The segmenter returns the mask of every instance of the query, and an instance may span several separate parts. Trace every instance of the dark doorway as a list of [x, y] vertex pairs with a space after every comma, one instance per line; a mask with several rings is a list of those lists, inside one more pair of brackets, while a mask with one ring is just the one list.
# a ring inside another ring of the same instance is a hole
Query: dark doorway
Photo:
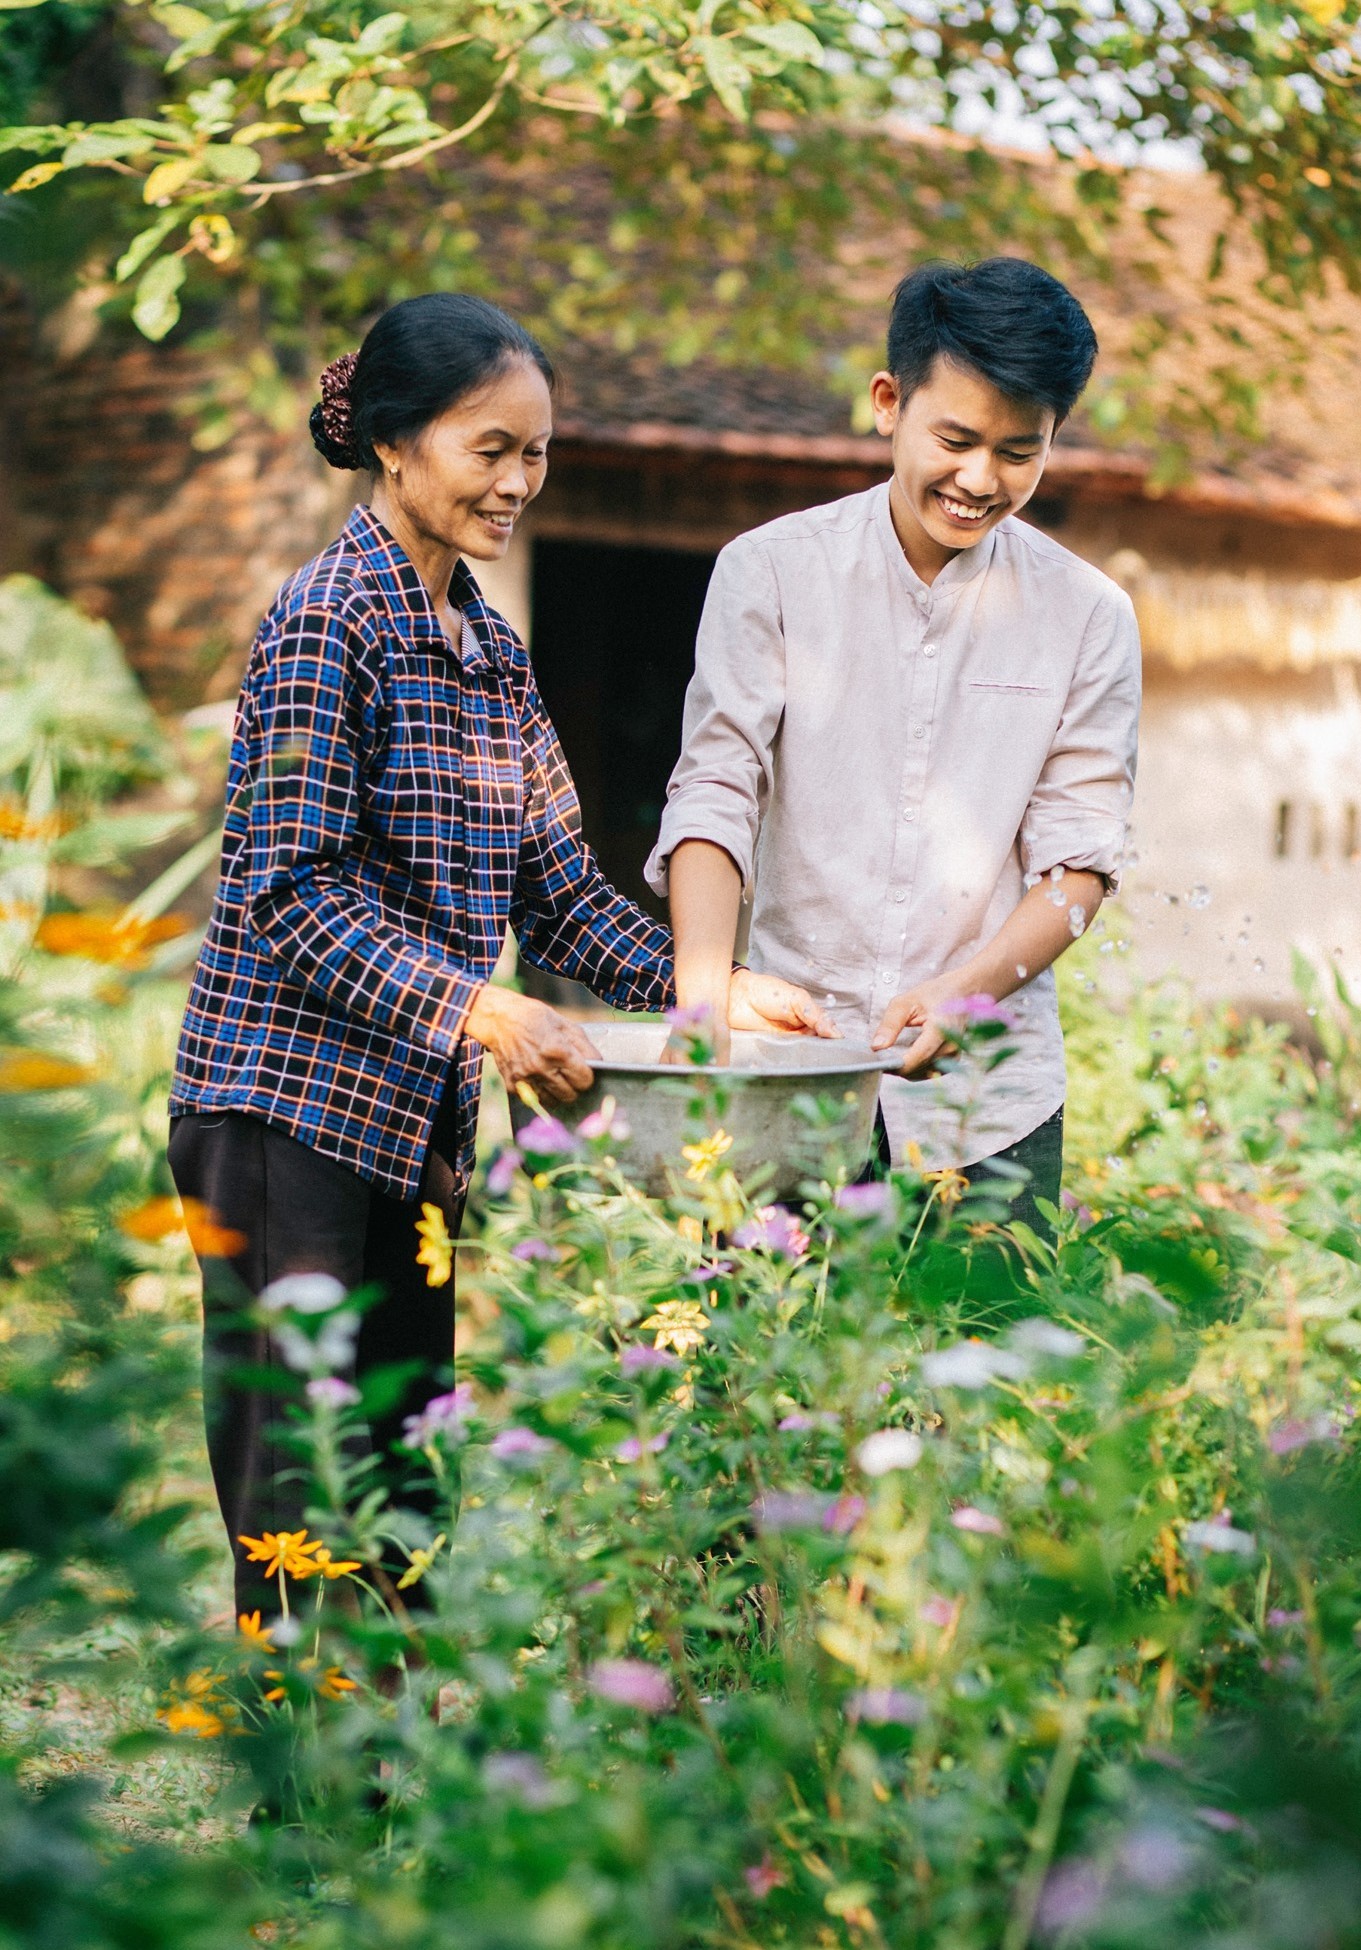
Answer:
[[665, 911], [644, 883], [643, 868], [656, 837], [668, 779], [679, 752], [684, 695], [693, 667], [695, 637], [714, 557], [693, 552], [544, 540], [533, 544], [533, 662], [544, 700], [560, 736], [581, 797], [585, 833], [610, 881], [654, 914]]

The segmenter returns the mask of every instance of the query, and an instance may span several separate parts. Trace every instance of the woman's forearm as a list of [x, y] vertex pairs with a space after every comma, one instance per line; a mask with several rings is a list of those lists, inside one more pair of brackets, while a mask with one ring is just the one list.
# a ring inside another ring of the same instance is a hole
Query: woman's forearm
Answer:
[[708, 841], [691, 838], [678, 845], [669, 862], [669, 898], [674, 939], [677, 1000], [681, 1007], [710, 1007], [721, 1024], [727, 1021], [728, 996], [741, 901], [741, 872], [725, 849]]

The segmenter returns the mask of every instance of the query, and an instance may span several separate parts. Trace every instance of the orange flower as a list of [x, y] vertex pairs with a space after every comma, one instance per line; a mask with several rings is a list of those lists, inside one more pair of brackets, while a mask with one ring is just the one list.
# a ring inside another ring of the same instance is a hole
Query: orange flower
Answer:
[[273, 1654], [277, 1649], [269, 1637], [269, 1629], [261, 1624], [261, 1614], [258, 1609], [252, 1613], [238, 1615], [238, 1628], [241, 1635], [252, 1648]]
[[202, 1738], [215, 1738], [226, 1732], [234, 1708], [217, 1692], [222, 1680], [222, 1674], [202, 1669], [188, 1674], [183, 1684], [183, 1697], [158, 1712], [158, 1717], [170, 1732], [191, 1732]]
[[308, 1551], [314, 1553], [313, 1557], [305, 1561], [296, 1570], [289, 1566], [289, 1574], [300, 1579], [319, 1572], [330, 1581], [362, 1569], [362, 1560], [345, 1561], [335, 1560], [327, 1546], [312, 1542], [304, 1547]]
[[57, 839], [64, 831], [69, 829], [70, 821], [57, 814], [36, 818], [31, 817], [21, 803], [11, 798], [0, 802], [0, 839], [14, 841], [37, 841], [46, 842]]
[[249, 1561], [264, 1563], [266, 1568], [262, 1576], [272, 1580], [281, 1570], [288, 1576], [301, 1579], [315, 1572], [319, 1567], [311, 1561], [313, 1554], [325, 1548], [321, 1543], [307, 1541], [307, 1531], [305, 1527], [297, 1532], [264, 1533], [259, 1540], [241, 1534], [237, 1541], [247, 1546]]
[[[319, 1661], [315, 1658], [306, 1658], [299, 1662], [298, 1671], [308, 1679], [318, 1697], [330, 1700], [340, 1699], [346, 1694], [357, 1690], [357, 1684], [337, 1666], [327, 1667], [318, 1677]], [[266, 1669], [264, 1678], [277, 1682], [263, 1695], [267, 1703], [278, 1703], [287, 1697], [284, 1671], [277, 1669]]]
[[142, 957], [149, 947], [186, 933], [192, 924], [185, 916], [171, 914], [148, 920], [128, 917], [126, 911], [93, 911], [48, 914], [39, 925], [34, 939], [48, 953], [110, 963], [130, 962]]
[[74, 1087], [91, 1081], [96, 1073], [92, 1069], [63, 1059], [34, 1052], [13, 1051], [0, 1058], [0, 1093], [20, 1093], [49, 1091]]
[[343, 1697], [345, 1693], [357, 1690], [356, 1682], [346, 1676], [339, 1667], [328, 1668], [315, 1688], [321, 1698], [336, 1699]]
[[234, 1229], [221, 1225], [209, 1206], [191, 1198], [182, 1201], [170, 1196], [157, 1196], [119, 1219], [120, 1229], [132, 1237], [149, 1242], [157, 1241], [183, 1228], [199, 1258], [232, 1258], [248, 1244], [245, 1235]]
[[944, 1206], [954, 1206], [960, 1202], [969, 1186], [969, 1180], [963, 1173], [951, 1167], [942, 1170], [925, 1174], [926, 1182], [934, 1185], [937, 1201]]

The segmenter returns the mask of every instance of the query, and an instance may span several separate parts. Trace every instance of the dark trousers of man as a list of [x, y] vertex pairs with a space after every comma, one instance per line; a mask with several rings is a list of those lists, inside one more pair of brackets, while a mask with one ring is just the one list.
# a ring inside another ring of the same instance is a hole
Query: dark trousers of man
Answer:
[[[374, 1421], [368, 1435], [384, 1475], [395, 1467], [389, 1455], [405, 1420], [444, 1385], [454, 1352], [454, 1282], [431, 1288], [416, 1259], [421, 1201], [438, 1205], [453, 1236], [463, 1216], [450, 1161], [456, 1154], [451, 1087], [437, 1116], [417, 1198], [407, 1203], [379, 1191], [348, 1169], [253, 1116], [234, 1113], [189, 1114], [172, 1121], [168, 1156], [177, 1190], [207, 1207], [214, 1223], [242, 1236], [246, 1242], [231, 1260], [204, 1258], [204, 1400], [209, 1454], [217, 1496], [235, 1558], [237, 1610], [278, 1612], [278, 1591], [263, 1583], [238, 1538], [301, 1528], [306, 1497], [297, 1455], [277, 1438], [285, 1401], [299, 1389], [266, 1329], [245, 1317], [242, 1309], [271, 1282], [291, 1273], [322, 1271], [351, 1289], [377, 1284], [383, 1297], [363, 1314], [353, 1365], [341, 1377], [354, 1382], [381, 1367], [409, 1363], [414, 1370], [399, 1399]], [[267, 1370], [287, 1384], [284, 1391], [246, 1385], [249, 1370]]]
[[[1039, 1237], [1052, 1243], [1056, 1233], [1052, 1224], [1039, 1210], [1037, 1200], [1042, 1199], [1057, 1207], [1060, 1201], [1063, 1153], [1064, 1110], [1063, 1105], [1047, 1120], [1014, 1144], [991, 1157], [964, 1168], [964, 1175], [973, 1184], [987, 1183], [990, 1178], [1009, 1183], [1009, 1173], [997, 1173], [995, 1166], [1019, 1167], [1029, 1176], [1007, 1208], [1007, 1223], [1018, 1219], [1033, 1229]], [[875, 1154], [863, 1176], [867, 1180], [885, 1177], [890, 1169], [890, 1145], [882, 1113], [876, 1113]]]

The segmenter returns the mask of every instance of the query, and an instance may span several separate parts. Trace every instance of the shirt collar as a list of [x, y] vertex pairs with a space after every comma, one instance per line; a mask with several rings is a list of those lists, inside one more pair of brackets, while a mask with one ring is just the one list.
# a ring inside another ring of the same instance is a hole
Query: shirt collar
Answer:
[[452, 645], [436, 613], [431, 597], [409, 556], [366, 504], [356, 505], [342, 531], [344, 539], [362, 557], [398, 627], [415, 639], [434, 640], [451, 651], [466, 673], [501, 671], [513, 642], [506, 624], [486, 603], [461, 558], [455, 565], [449, 585], [449, 599], [466, 620], [461, 643]]
[[909, 562], [894, 527], [890, 503], [890, 485], [886, 484], [878, 493], [875, 517], [887, 554], [912, 598], [919, 606], [928, 606], [938, 596], [949, 596], [982, 573], [988, 565], [993, 554], [997, 527], [992, 528], [974, 547], [960, 550], [943, 568], [932, 583], [926, 584]]

